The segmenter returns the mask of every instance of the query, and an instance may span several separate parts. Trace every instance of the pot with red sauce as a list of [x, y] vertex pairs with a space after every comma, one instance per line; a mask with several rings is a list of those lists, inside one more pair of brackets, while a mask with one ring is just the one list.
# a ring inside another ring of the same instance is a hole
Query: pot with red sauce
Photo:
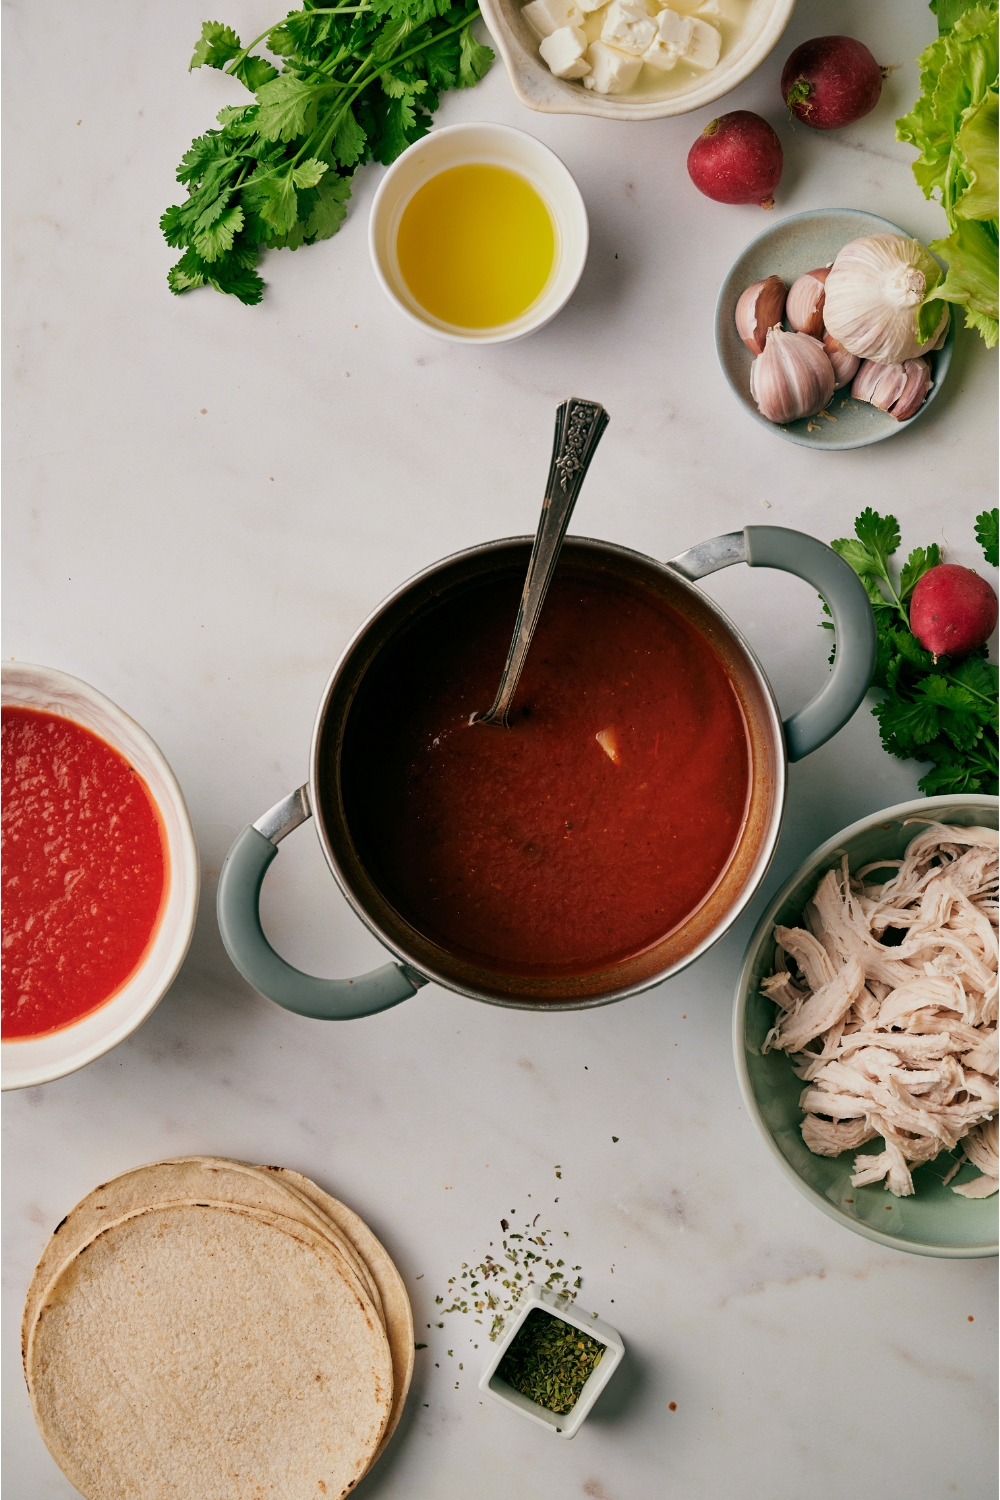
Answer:
[[[261, 992], [298, 1013], [337, 1020], [373, 1013], [404, 1000], [429, 979], [480, 1001], [532, 1008], [578, 1008], [624, 998], [670, 977], [717, 941], [748, 903], [770, 863], [781, 826], [787, 761], [802, 758], [841, 728], [863, 698], [874, 668], [875, 629], [865, 589], [847, 564], [817, 539], [783, 528], [751, 527], [700, 545], [665, 564], [606, 542], [568, 537], [518, 686], [508, 730], [472, 722], [492, 701], [508, 648], [531, 548], [530, 537], [493, 542], [456, 554], [411, 579], [372, 614], [347, 647], [327, 685], [314, 728], [309, 782], [240, 833], [219, 879], [218, 914], [223, 941], [240, 972]], [[697, 578], [740, 561], [795, 573], [817, 587], [834, 613], [838, 647], [834, 670], [816, 698], [783, 724], [766, 675], [734, 623], [694, 585]], [[301, 973], [278, 956], [262, 933], [257, 909], [262, 880], [282, 838], [311, 815], [332, 873], [354, 909], [395, 957], [383, 967], [353, 980], [325, 980]]]

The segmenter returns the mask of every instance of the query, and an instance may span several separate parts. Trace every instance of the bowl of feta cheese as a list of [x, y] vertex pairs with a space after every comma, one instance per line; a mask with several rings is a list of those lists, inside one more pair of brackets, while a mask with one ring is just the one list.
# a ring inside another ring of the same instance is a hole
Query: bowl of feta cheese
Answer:
[[642, 120], [686, 113], [714, 102], [747, 78], [771, 52], [786, 27], [796, 0], [626, 0], [481, 0], [480, 9], [504, 62], [516, 95], [528, 107], [542, 112], [585, 114], [614, 119]]

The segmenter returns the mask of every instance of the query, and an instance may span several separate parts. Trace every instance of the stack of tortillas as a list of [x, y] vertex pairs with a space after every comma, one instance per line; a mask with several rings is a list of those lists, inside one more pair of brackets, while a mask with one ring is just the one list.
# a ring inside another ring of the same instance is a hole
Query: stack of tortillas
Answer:
[[191, 1157], [145, 1165], [104, 1184], [75, 1207], [49, 1240], [29, 1290], [23, 1323], [25, 1373], [39, 1428], [55, 1460], [88, 1500], [339, 1500], [376, 1460], [399, 1419], [411, 1377], [414, 1353], [412, 1313], [402, 1278], [383, 1247], [359, 1217], [296, 1172], [208, 1157]]

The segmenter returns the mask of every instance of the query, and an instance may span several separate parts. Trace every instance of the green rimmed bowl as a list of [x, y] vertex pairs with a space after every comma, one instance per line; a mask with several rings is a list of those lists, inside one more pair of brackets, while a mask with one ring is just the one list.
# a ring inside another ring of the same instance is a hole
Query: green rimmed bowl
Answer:
[[813, 268], [831, 264], [845, 244], [855, 239], [877, 234], [897, 234], [910, 237], [908, 231], [885, 219], [858, 209], [811, 210], [778, 220], [747, 245], [730, 270], [720, 288], [715, 315], [716, 351], [726, 379], [738, 401], [755, 421], [783, 439], [806, 447], [841, 451], [869, 445], [903, 433], [924, 415], [944, 383], [951, 361], [957, 323], [953, 312], [943, 347], [932, 355], [932, 383], [924, 403], [912, 417], [902, 422], [868, 403], [851, 398], [851, 382], [835, 392], [827, 408], [832, 420], [802, 419], [784, 424], [772, 423], [762, 416], [750, 392], [749, 376], [753, 358], [735, 329], [735, 307], [742, 292], [755, 282], [777, 273], [790, 288], [795, 279]]
[[734, 1018], [734, 1052], [740, 1084], [749, 1113], [785, 1176], [814, 1204], [845, 1227], [895, 1249], [944, 1258], [975, 1258], [998, 1254], [998, 1197], [970, 1201], [952, 1192], [951, 1186], [980, 1175], [967, 1163], [947, 1187], [942, 1181], [962, 1150], [943, 1155], [913, 1171], [915, 1196], [899, 1200], [878, 1184], [857, 1188], [851, 1185], [854, 1149], [831, 1159], [812, 1154], [801, 1138], [798, 1100], [803, 1087], [784, 1052], [762, 1053], [762, 1044], [774, 1020], [775, 1005], [760, 992], [760, 981], [774, 969], [774, 925], [795, 926], [822, 876], [847, 854], [851, 871], [881, 859], [900, 859], [917, 829], [906, 820], [925, 817], [944, 823], [998, 827], [998, 798], [983, 795], [925, 797], [895, 806], [851, 825], [817, 849], [778, 892], [763, 915], [749, 943], [737, 988]]

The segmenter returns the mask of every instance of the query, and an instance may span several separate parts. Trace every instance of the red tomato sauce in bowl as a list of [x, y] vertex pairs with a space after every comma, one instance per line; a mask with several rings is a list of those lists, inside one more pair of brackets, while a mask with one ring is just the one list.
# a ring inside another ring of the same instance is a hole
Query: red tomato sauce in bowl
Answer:
[[448, 951], [500, 972], [530, 976], [586, 975], [646, 951], [686, 921], [710, 895], [736, 851], [748, 808], [751, 770], [749, 739], [741, 705], [725, 667], [705, 637], [666, 602], [620, 582], [558, 573], [552, 585], [515, 699], [509, 730], [469, 723], [493, 701], [508, 648], [521, 590], [520, 580], [507, 576], [476, 586], [434, 607], [379, 653], [360, 684], [346, 727], [340, 772], [345, 812], [357, 853], [386, 899], [413, 928]]
[[157, 808], [141, 776], [111, 745], [71, 719], [24, 707], [4, 706], [2, 712], [2, 1033], [5, 1040], [41, 1036], [63, 1028], [98, 1008], [118, 992], [137, 970], [157, 930], [167, 891], [168, 860], [165, 835]]

